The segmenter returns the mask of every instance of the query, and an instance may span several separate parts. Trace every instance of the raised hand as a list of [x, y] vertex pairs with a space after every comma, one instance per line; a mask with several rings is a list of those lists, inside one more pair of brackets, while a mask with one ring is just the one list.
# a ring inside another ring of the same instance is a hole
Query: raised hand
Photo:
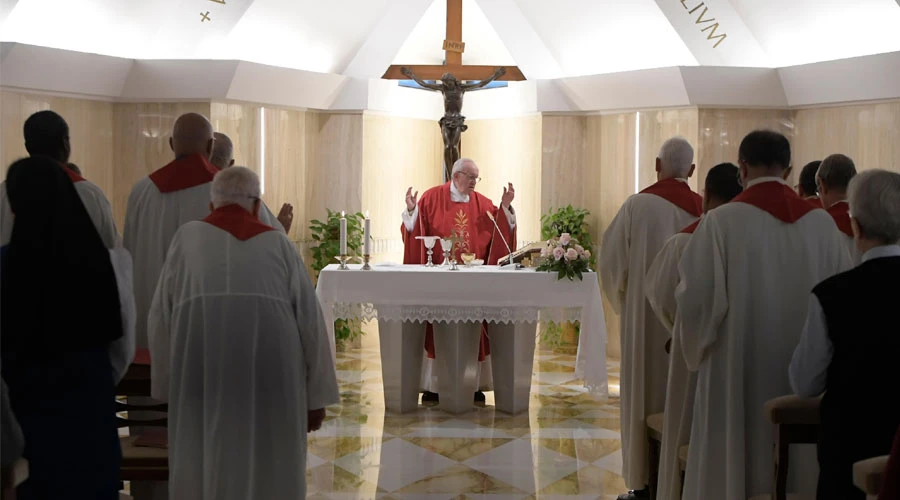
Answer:
[[284, 228], [286, 233], [289, 233], [292, 225], [293, 217], [293, 208], [290, 203], [283, 204], [277, 217], [276, 218], [281, 224]]
[[503, 194], [501, 198], [501, 206], [508, 208], [512, 202], [515, 196], [515, 192], [512, 183], [508, 183], [508, 188], [506, 187], [503, 188]]
[[407, 211], [411, 212], [415, 209], [417, 202], [418, 190], [414, 194], [412, 191], [412, 187], [409, 187], [406, 193], [405, 199], [406, 201]]

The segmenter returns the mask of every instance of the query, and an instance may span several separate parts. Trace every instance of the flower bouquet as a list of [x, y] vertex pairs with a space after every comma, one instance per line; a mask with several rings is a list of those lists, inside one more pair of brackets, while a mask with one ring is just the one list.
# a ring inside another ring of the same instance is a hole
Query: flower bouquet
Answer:
[[542, 263], [537, 267], [537, 271], [558, 272], [558, 279], [567, 278], [572, 281], [575, 277], [582, 281], [584, 272], [590, 271], [589, 265], [591, 255], [590, 251], [585, 249], [568, 233], [562, 233], [559, 237], [550, 239], [541, 251]]

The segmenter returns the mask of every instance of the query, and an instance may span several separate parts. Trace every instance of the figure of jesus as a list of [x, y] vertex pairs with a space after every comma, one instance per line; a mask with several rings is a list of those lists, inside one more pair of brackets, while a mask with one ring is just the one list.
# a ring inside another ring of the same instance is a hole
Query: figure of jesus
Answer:
[[402, 74], [412, 79], [423, 88], [441, 92], [444, 98], [445, 115], [439, 120], [444, 144], [444, 160], [445, 180], [449, 180], [451, 176], [451, 169], [453, 165], [460, 157], [460, 151], [459, 146], [461, 135], [468, 127], [464, 124], [465, 118], [461, 113], [464, 92], [482, 88], [506, 74], [506, 69], [502, 67], [498, 68], [489, 78], [473, 83], [460, 83], [455, 76], [446, 72], [442, 77], [440, 83], [428, 83], [416, 76], [410, 68], [404, 66], [401, 70]]

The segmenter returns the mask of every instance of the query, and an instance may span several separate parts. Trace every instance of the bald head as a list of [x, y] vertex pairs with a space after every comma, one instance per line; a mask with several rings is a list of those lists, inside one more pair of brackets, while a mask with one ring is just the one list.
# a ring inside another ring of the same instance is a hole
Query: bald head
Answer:
[[210, 163], [220, 170], [233, 166], [234, 162], [234, 152], [233, 143], [227, 135], [219, 132], [215, 132], [214, 137], [215, 141], [210, 159]]
[[174, 124], [172, 136], [170, 140], [170, 146], [176, 156], [181, 156], [195, 154], [201, 154], [208, 158], [211, 154], [214, 141], [213, 136], [213, 127], [207, 118], [201, 114], [193, 113], [188, 113], [179, 117]]
[[674, 178], [679, 178], [686, 179], [692, 175], [694, 168], [693, 158], [694, 156], [694, 150], [687, 140], [682, 137], [673, 137], [663, 143], [657, 158], [657, 171], [659, 180]]

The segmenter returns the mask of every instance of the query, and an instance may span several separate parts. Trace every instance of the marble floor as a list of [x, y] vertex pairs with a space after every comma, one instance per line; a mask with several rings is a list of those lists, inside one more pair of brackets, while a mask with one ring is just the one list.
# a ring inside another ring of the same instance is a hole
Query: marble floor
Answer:
[[[621, 477], [621, 452], [618, 398], [597, 402], [574, 376], [574, 356], [539, 351], [536, 355], [530, 409], [517, 417], [493, 411], [493, 393], [487, 392], [487, 405], [465, 415], [450, 415], [435, 408], [421, 407], [416, 411], [403, 414], [385, 412], [378, 347], [366, 347], [338, 354], [337, 367], [343, 405], [329, 409], [324, 428], [310, 436], [308, 448], [308, 499], [448, 500], [453, 499], [517, 500], [522, 499], [613, 499], [626, 488]], [[618, 363], [609, 363], [611, 392], [617, 394], [619, 370]]]

